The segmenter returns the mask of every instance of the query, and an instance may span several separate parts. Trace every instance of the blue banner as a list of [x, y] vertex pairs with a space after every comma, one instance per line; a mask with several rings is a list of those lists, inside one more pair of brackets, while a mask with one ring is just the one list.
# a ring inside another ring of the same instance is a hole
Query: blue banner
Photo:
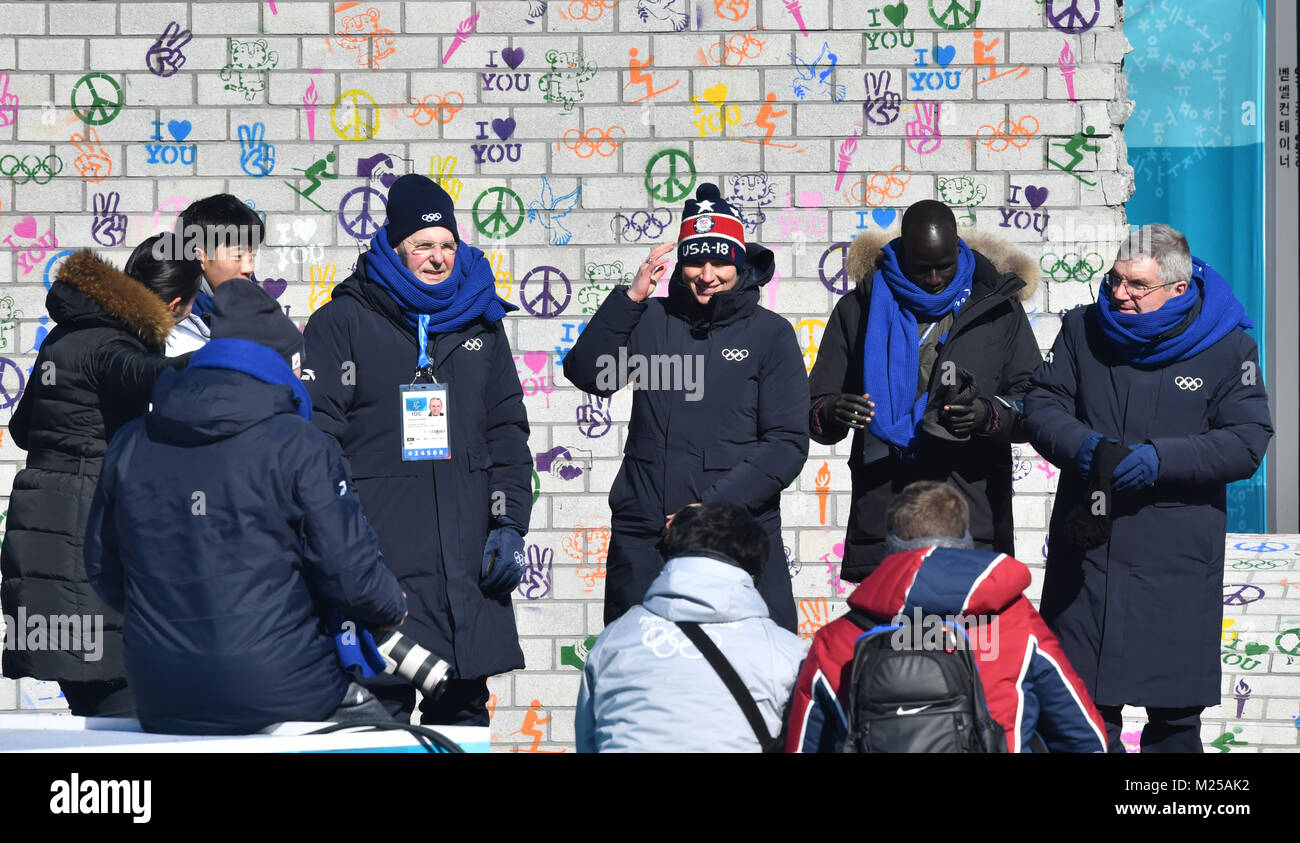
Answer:
[[[1137, 0], [1126, 5], [1124, 31], [1134, 50], [1125, 57], [1124, 67], [1135, 109], [1124, 130], [1130, 163], [1135, 172], [1135, 193], [1126, 205], [1129, 225], [1163, 222], [1185, 233], [1192, 252], [1221, 273], [1258, 327], [1252, 333], [1259, 347], [1266, 384], [1268, 367], [1265, 355], [1265, 140], [1267, 115], [1265, 17], [1264, 0]], [[1228, 532], [1264, 532], [1266, 528], [1265, 468], [1261, 467], [1254, 477], [1228, 486]]]

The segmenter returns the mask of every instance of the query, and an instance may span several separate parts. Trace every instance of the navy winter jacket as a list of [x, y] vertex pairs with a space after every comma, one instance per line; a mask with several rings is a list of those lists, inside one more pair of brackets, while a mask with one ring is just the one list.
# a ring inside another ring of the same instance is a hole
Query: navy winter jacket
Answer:
[[305, 382], [314, 405], [314, 424], [341, 444], [366, 515], [378, 535], [387, 563], [408, 595], [410, 615], [402, 631], [453, 665], [460, 678], [486, 677], [524, 667], [510, 597], [489, 596], [479, 585], [482, 558], [489, 531], [509, 521], [527, 530], [532, 509], [532, 463], [528, 445], [529, 428], [522, 391], [503, 323], [480, 318], [456, 332], [430, 334], [427, 351], [438, 381], [447, 385], [451, 460], [402, 461], [399, 388], [412, 382], [418, 357], [417, 336], [390, 294], [359, 271], [334, 289], [332, 299], [313, 314], [305, 329], [305, 358], [314, 376]]
[[609, 493], [613, 538], [607, 564], [606, 623], [640, 601], [665, 562], [655, 545], [669, 515], [692, 503], [722, 501], [744, 507], [768, 532], [773, 549], [759, 587], [777, 623], [793, 631], [796, 621], [780, 530], [780, 493], [796, 479], [808, 455], [808, 383], [802, 355], [789, 321], [759, 306], [760, 288], [774, 276], [773, 252], [754, 243], [747, 244], [747, 261], [733, 289], [715, 296], [710, 309], [700, 308], [682, 278], [680, 264], [669, 279], [667, 296], [633, 302], [622, 285], [611, 292], [563, 360], [565, 377], [585, 392], [608, 397], [641, 372], [653, 370], [635, 390], [621, 469]]
[[86, 538], [86, 571], [101, 597], [124, 612], [126, 670], [145, 730], [186, 734], [241, 734], [284, 720], [319, 720], [328, 717], [341, 703], [348, 683], [321, 620], [330, 607], [371, 628], [398, 625], [405, 614], [405, 601], [395, 578], [385, 566], [376, 538], [349, 483], [337, 444], [296, 412], [292, 390], [231, 370], [209, 368], [165, 373], [154, 387], [152, 412], [124, 426], [111, 443], [91, 509]]
[[[1238, 329], [1188, 359], [1153, 367], [1138, 367], [1115, 358], [1099, 327], [1094, 304], [1067, 312], [1048, 359], [1034, 373], [1025, 402], [1025, 425], [1034, 448], [1062, 470], [1051, 518], [1041, 610], [1098, 705], [1133, 705], [1174, 708], [1218, 705], [1220, 693], [1227, 483], [1252, 476], [1263, 460], [1273, 431], [1255, 340]], [[1064, 538], [1063, 525], [1068, 513], [1087, 498], [1087, 483], [1075, 465], [1075, 454], [1093, 431], [1127, 446], [1149, 441], [1159, 456], [1158, 478], [1153, 486], [1115, 495], [1110, 540], [1088, 551], [1073, 546]]]

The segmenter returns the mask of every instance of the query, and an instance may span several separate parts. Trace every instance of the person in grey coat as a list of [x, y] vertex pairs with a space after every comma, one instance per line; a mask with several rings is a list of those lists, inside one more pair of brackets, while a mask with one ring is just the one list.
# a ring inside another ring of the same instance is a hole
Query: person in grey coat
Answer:
[[1142, 752], [1200, 752], [1200, 712], [1220, 702], [1220, 658], [1226, 518], [1226, 483], [1252, 476], [1264, 456], [1273, 431], [1255, 342], [1243, 330], [1253, 326], [1224, 278], [1190, 254], [1184, 236], [1166, 225], [1150, 225], [1132, 234], [1102, 285], [1097, 303], [1067, 313], [1052, 349], [1033, 377], [1024, 404], [1026, 429], [1033, 447], [1062, 469], [1051, 521], [1041, 611], [1103, 714], [1112, 751], [1121, 751], [1122, 706], [1145, 706], [1149, 718], [1141, 737]]
[[721, 503], [692, 504], [674, 515], [664, 544], [670, 560], [649, 588], [644, 600], [605, 628], [585, 662], [576, 715], [576, 740], [578, 752], [756, 752], [763, 748], [740, 706], [717, 673], [676, 623], [693, 621], [714, 642], [750, 693], [770, 736], [778, 736], [807, 645], [773, 621], [755, 584], [768, 560], [768, 540], [764, 529], [740, 507]]

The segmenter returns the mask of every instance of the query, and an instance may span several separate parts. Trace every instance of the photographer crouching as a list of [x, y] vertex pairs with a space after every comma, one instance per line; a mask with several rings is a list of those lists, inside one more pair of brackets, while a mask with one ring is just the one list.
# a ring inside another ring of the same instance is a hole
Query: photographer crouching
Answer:
[[91, 583], [107, 602], [124, 612], [126, 671], [144, 730], [180, 734], [247, 734], [281, 721], [330, 721], [390, 720], [383, 705], [345, 673], [325, 619], [332, 613], [348, 618], [390, 646], [401, 642], [387, 635], [406, 618], [406, 601], [350, 484], [337, 442], [311, 424], [311, 401], [299, 378], [303, 337], [269, 294], [252, 282], [233, 278], [216, 289], [211, 325], [212, 341], [194, 354], [187, 370], [166, 372], [154, 385], [152, 411], [123, 427], [110, 445], [89, 516], [84, 560]]

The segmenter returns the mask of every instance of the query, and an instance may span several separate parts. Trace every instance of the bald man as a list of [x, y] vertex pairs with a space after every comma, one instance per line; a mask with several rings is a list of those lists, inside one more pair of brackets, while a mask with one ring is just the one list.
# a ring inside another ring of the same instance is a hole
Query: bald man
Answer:
[[853, 433], [850, 459], [852, 497], [841, 577], [856, 583], [872, 572], [886, 555], [906, 549], [888, 540], [884, 514], [894, 495], [917, 480], [945, 481], [964, 493], [970, 506], [970, 529], [975, 546], [1014, 555], [1012, 508], [1011, 442], [1025, 441], [1020, 422], [1022, 397], [1041, 356], [1022, 306], [1037, 284], [1038, 267], [1030, 257], [997, 238], [972, 232], [960, 238], [952, 211], [939, 201], [927, 200], [912, 205], [903, 216], [901, 238], [874, 231], [860, 234], [849, 251], [845, 267], [857, 287], [838, 302], [827, 325], [810, 378], [812, 440], [830, 445]]

